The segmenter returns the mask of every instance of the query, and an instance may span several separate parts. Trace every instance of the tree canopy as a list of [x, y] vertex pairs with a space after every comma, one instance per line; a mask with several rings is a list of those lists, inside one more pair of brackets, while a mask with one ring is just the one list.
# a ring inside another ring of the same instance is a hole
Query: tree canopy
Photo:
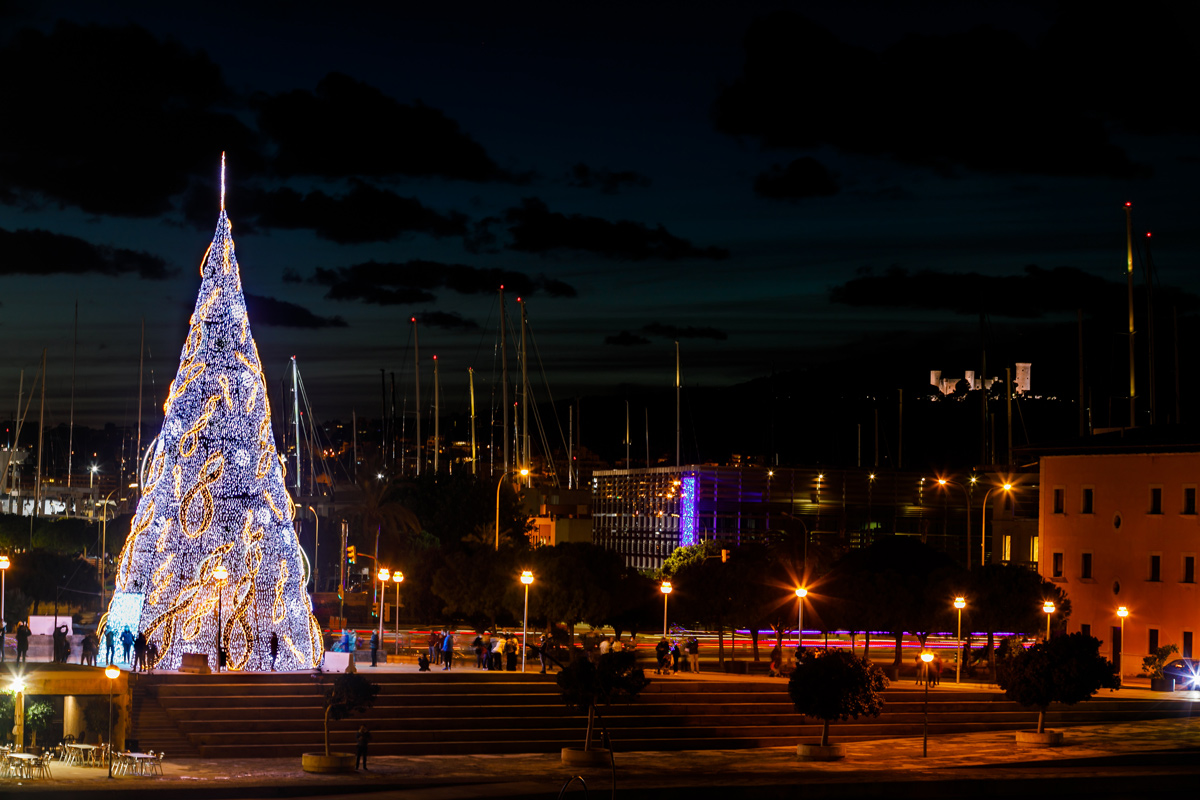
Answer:
[[1120, 685], [1120, 678], [1111, 662], [1099, 655], [1100, 640], [1080, 632], [1055, 637], [1020, 651], [1000, 668], [997, 675], [998, 682], [1008, 698], [1028, 707], [1035, 707], [1039, 710], [1038, 733], [1043, 733], [1045, 712], [1050, 703], [1058, 702], [1070, 705], [1089, 699], [1102, 688], [1118, 689]]
[[889, 684], [878, 666], [845, 649], [819, 650], [804, 648], [798, 654], [797, 664], [788, 683], [788, 691], [797, 712], [823, 721], [821, 746], [828, 746], [830, 722], [834, 720], [844, 721], [862, 716], [876, 717], [881, 713], [884, 703], [880, 694]]

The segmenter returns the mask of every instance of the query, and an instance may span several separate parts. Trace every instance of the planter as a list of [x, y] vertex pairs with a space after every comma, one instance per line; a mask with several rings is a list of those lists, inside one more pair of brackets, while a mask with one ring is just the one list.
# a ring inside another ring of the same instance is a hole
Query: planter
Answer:
[[731, 660], [725, 662], [723, 666], [725, 673], [730, 674], [747, 674], [747, 664], [743, 661]]
[[899, 681], [900, 667], [894, 664], [883, 667], [882, 670], [884, 674], [891, 682]]
[[1175, 678], [1150, 678], [1150, 687], [1151, 691], [1160, 692], [1173, 692], [1175, 689]]
[[841, 744], [834, 744], [825, 746], [809, 744], [798, 744], [797, 749], [797, 754], [801, 761], [833, 761], [844, 759], [846, 755], [845, 746]]
[[609, 749], [601, 748], [588, 748], [562, 748], [561, 755], [562, 763], [569, 766], [588, 767], [609, 767], [612, 763], [611, 753]]
[[1051, 731], [1047, 730], [1042, 733], [1038, 733], [1035, 731], [1016, 731], [1016, 743], [1023, 744], [1042, 746], [1061, 746], [1063, 742], [1063, 733], [1060, 731]]
[[327, 756], [323, 753], [303, 753], [302, 758], [302, 767], [304, 772], [313, 773], [331, 773], [352, 772], [355, 768], [356, 758], [355, 754], [339, 753], [334, 752]]

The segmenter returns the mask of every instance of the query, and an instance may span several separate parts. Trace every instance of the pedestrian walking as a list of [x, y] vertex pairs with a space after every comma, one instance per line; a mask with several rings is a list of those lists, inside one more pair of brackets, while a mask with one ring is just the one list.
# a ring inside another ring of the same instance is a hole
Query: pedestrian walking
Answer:
[[655, 649], [657, 664], [655, 674], [663, 674], [666, 669], [667, 659], [669, 654], [670, 646], [666, 637], [662, 637], [659, 643], [656, 644]]
[[277, 633], [273, 631], [269, 641], [269, 650], [271, 658], [271, 672], [275, 671], [279, 647], [279, 642]]
[[699, 643], [697, 637], [693, 636], [688, 639], [686, 645], [686, 649], [688, 656], [690, 669], [692, 673], [699, 673]]
[[453, 657], [454, 641], [454, 637], [452, 632], [447, 629], [442, 640], [441, 652], [443, 661], [443, 671], [447, 671], [451, 669]]
[[377, 663], [379, 644], [378, 631], [372, 631], [369, 645], [371, 656], [371, 666], [376, 667]]
[[31, 631], [28, 625], [23, 621], [19, 622], [15, 633], [16, 639], [16, 663], [27, 662], [28, 643], [31, 635]]
[[361, 765], [362, 770], [368, 770], [367, 764], [368, 746], [371, 736], [370, 732], [365, 725], [361, 725], [356, 735], [356, 769]]

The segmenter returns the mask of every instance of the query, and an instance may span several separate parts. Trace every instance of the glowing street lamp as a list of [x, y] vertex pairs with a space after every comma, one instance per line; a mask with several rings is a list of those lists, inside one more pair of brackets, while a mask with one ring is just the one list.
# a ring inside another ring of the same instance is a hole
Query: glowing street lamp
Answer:
[[105, 676], [109, 679], [108, 730], [108, 778], [113, 779], [112, 769], [113, 751], [112, 716], [113, 688], [115, 681], [120, 675], [120, 669], [113, 664], [109, 664], [104, 671]]
[[1055, 604], [1049, 600], [1045, 600], [1042, 609], [1047, 616], [1046, 627], [1046, 641], [1049, 641], [1050, 637], [1050, 630], [1051, 618], [1056, 609]]
[[[495, 513], [495, 549], [498, 553], [499, 548], [500, 536], [499, 507], [500, 509], [500, 491], [505, 477], [511, 474], [515, 474], [513, 470], [508, 470], [502, 473], [498, 481], [496, 490]], [[518, 471], [514, 471], [523, 477], [529, 475], [529, 469], [521, 469]]]
[[220, 672], [223, 665], [222, 618], [223, 586], [229, 575], [227, 568], [223, 564], [219, 564], [213, 571], [213, 576], [218, 582], [218, 601], [216, 642], [217, 656], [217, 671]]
[[803, 647], [803, 612], [804, 598], [808, 595], [808, 590], [804, 587], [800, 587], [795, 590], [795, 594], [798, 600], [798, 647]]
[[528, 608], [529, 588], [535, 578], [530, 570], [524, 570], [520, 576], [520, 581], [524, 586], [524, 611], [523, 624], [522, 647], [522, 672], [525, 673], [527, 643], [527, 630]]
[[89, 474], [89, 489], [93, 488], [95, 476], [98, 470], [98, 465], [93, 464], [88, 468]]
[[1123, 655], [1124, 643], [1124, 628], [1125, 620], [1129, 613], [1127, 606], [1120, 606], [1116, 612], [1120, 620], [1120, 636], [1119, 647], [1116, 654], [1116, 663], [1119, 676], [1121, 673], [1121, 660]]
[[927, 757], [928, 729], [928, 700], [929, 678], [929, 666], [934, 658], [933, 652], [923, 651], [920, 656], [925, 674], [924, 712], [923, 731], [923, 757]]
[[[381, 648], [384, 642], [383, 635], [383, 619], [384, 621], [383, 607], [385, 603], [385, 593], [387, 582], [391, 579], [391, 574], [389, 568], [379, 568], [377, 575], [378, 579], [381, 583], [379, 598], [379, 617], [378, 640], [378, 644]], [[386, 661], [386, 651], [384, 648], [385, 659]]]
[[961, 596], [956, 597], [953, 604], [957, 611], [958, 622], [956, 643], [957, 647], [956, 658], [956, 684], [960, 683], [962, 652], [962, 642], [961, 629], [962, 611], [966, 604], [965, 598]]
[[395, 585], [396, 595], [395, 606], [396, 612], [395, 635], [395, 655], [398, 656], [399, 646], [399, 623], [400, 591], [400, 584], [404, 581], [404, 576], [400, 570], [396, 570], [392, 575], [392, 580]]
[[986, 516], [987, 500], [991, 493], [998, 488], [1002, 489], [1005, 492], [1011, 492], [1013, 488], [1012, 483], [1005, 483], [1000, 487], [994, 486], [988, 489], [985, 494], [982, 506], [981, 521], [981, 566], [986, 566], [986, 541], [987, 537]]
[[664, 639], [667, 635], [668, 626], [667, 622], [668, 618], [667, 606], [669, 594], [674, 590], [670, 581], [664, 581], [660, 586], [660, 590], [663, 594], [664, 600], [663, 635]]

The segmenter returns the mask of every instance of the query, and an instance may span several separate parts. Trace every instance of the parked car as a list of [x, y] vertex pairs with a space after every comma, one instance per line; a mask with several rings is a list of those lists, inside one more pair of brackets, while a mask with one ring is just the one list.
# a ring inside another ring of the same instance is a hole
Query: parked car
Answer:
[[1163, 669], [1163, 675], [1167, 678], [1174, 678], [1177, 689], [1200, 689], [1200, 660], [1192, 659], [1176, 659], [1167, 664]]

